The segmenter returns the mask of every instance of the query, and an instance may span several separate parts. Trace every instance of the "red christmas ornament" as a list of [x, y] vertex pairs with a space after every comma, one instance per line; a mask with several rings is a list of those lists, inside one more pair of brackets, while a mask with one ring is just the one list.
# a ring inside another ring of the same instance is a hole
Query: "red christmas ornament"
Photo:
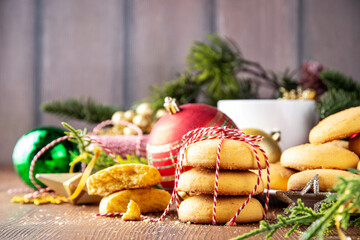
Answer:
[[167, 98], [166, 97], [164, 105], [170, 114], [164, 116], [159, 120], [157, 121], [150, 134], [147, 147], [148, 164], [157, 168], [162, 176], [162, 187], [169, 191], [172, 191], [174, 186], [175, 172], [178, 154], [180, 149], [183, 144], [181, 140], [182, 136], [191, 130], [202, 127], [220, 127], [227, 126], [231, 128], [237, 128], [237, 127], [230, 118], [216, 108], [205, 104], [187, 104], [180, 106], [177, 104], [175, 99]]

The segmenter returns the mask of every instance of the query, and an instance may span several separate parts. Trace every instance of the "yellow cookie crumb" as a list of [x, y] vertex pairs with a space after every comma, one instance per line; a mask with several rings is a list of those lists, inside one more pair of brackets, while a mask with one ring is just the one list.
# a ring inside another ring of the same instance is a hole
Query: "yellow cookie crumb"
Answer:
[[136, 202], [132, 200], [130, 200], [129, 204], [128, 204], [126, 213], [122, 216], [122, 220], [125, 221], [136, 221], [140, 220], [140, 213], [141, 215], [140, 209]]

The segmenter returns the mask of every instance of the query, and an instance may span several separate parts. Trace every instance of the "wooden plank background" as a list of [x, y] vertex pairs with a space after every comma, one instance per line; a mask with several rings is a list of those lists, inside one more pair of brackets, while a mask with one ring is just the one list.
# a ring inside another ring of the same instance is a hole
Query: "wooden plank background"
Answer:
[[[198, 40], [205, 40], [206, 33], [214, 32], [236, 40], [246, 58], [258, 61], [266, 68], [281, 72], [288, 67], [292, 69], [299, 67], [303, 59], [314, 59], [322, 62], [325, 66], [342, 70], [360, 81], [360, 1], [356, 0], [291, 0], [200, 0], [196, 1], [156, 0], [145, 1], [135, 0], [107, 0], [103, 1], [89, 0], [47, 0], [0, 0], [0, 164], [11, 164], [12, 149], [21, 135], [35, 127], [42, 125], [52, 125], [59, 126], [60, 119], [41, 113], [38, 109], [40, 102], [74, 96], [92, 96], [96, 101], [128, 107], [135, 101], [145, 97], [150, 93], [150, 86], [174, 79], [175, 73], [183, 71], [186, 64], [185, 57], [193, 41]], [[75, 127], [84, 128], [84, 123], [71, 121]], [[262, 97], [267, 97], [269, 92], [262, 88]]]

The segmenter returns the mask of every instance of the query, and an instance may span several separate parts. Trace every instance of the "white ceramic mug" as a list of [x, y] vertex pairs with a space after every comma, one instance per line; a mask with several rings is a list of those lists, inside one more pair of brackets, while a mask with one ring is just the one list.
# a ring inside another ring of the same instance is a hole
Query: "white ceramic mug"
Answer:
[[281, 134], [280, 146], [282, 150], [308, 142], [308, 136], [311, 129], [316, 123], [317, 117], [315, 110], [316, 104], [314, 100], [286, 100], [264, 99], [259, 99], [255, 100], [220, 100], [218, 103], [218, 109], [224, 113], [232, 119], [240, 129], [245, 128], [256, 128], [261, 129], [269, 133], [273, 131], [279, 130]]

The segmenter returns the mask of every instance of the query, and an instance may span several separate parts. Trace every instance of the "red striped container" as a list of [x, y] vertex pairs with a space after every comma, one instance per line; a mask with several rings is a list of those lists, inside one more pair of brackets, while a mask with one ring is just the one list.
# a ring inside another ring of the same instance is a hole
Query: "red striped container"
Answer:
[[227, 126], [233, 128], [237, 128], [233, 121], [223, 113], [216, 108], [205, 104], [187, 104], [180, 106], [180, 112], [162, 117], [155, 125], [149, 137], [147, 147], [147, 152], [148, 164], [157, 168], [162, 176], [162, 181], [161, 185], [168, 191], [172, 191], [174, 186], [175, 170], [177, 161], [178, 153], [183, 143], [181, 140], [182, 136], [191, 130], [202, 127], [220, 127]]

